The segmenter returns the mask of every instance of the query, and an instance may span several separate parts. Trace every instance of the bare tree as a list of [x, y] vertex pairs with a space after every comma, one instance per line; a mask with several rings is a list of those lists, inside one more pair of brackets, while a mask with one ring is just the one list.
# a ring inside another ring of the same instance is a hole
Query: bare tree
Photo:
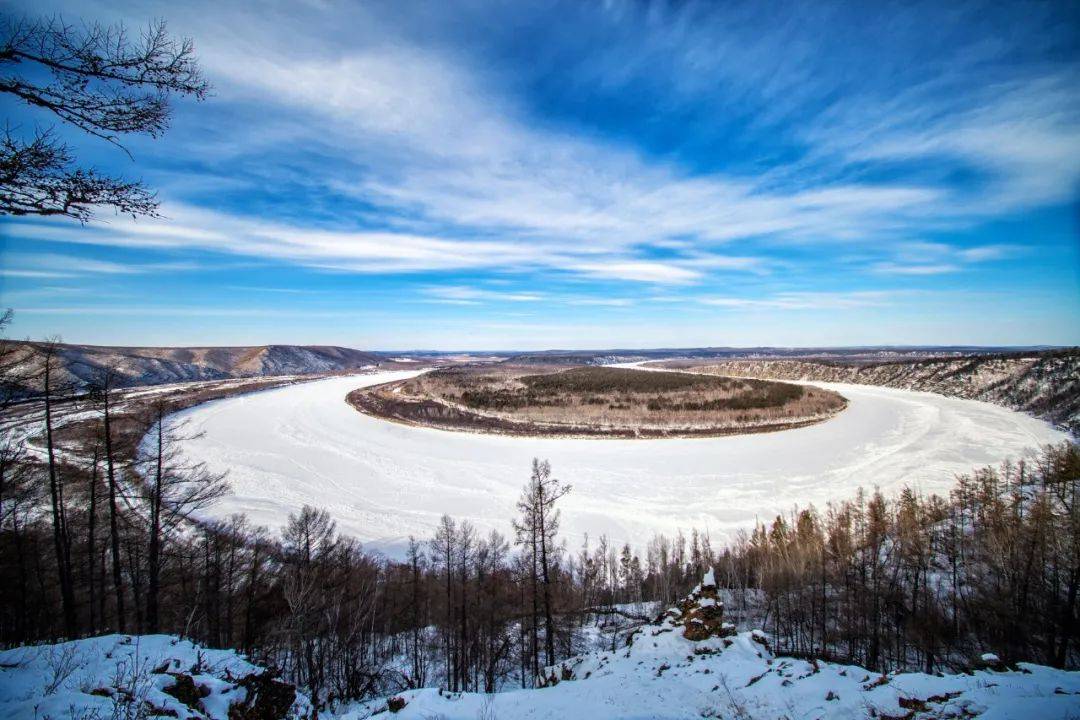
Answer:
[[90, 390], [91, 400], [99, 404], [102, 410], [102, 425], [109, 511], [109, 527], [113, 582], [116, 605], [117, 629], [120, 633], [125, 631], [126, 619], [123, 574], [120, 552], [120, 512], [118, 506], [118, 487], [116, 450], [113, 439], [112, 416], [116, 376], [115, 370], [105, 367]]
[[328, 643], [323, 642], [321, 623], [325, 618], [326, 598], [325, 593], [329, 586], [330, 563], [338, 542], [334, 523], [327, 512], [305, 505], [297, 515], [290, 514], [287, 525], [282, 532], [284, 563], [283, 594], [288, 613], [285, 619], [285, 630], [290, 646], [290, 658], [297, 679], [304, 684], [314, 702], [318, 703], [326, 682], [326, 664], [322, 655], [328, 651]]
[[98, 497], [100, 442], [94, 444], [92, 453], [91, 468], [86, 496], [88, 496], [86, 538], [86, 565], [84, 573], [88, 592], [88, 630], [92, 635], [98, 626], [95, 621], [96, 589], [95, 576], [97, 503]]
[[456, 560], [459, 567], [460, 587], [459, 622], [459, 651], [457, 660], [460, 670], [456, 673], [460, 678], [462, 690], [467, 692], [469, 688], [469, 625], [468, 621], [469, 615], [468, 597], [469, 579], [469, 569], [475, 556], [476, 533], [470, 522], [466, 520], [462, 520], [459, 526], [458, 535], [458, 554]]
[[53, 407], [58, 389], [55, 376], [58, 369], [56, 341], [43, 344], [43, 373], [42, 378], [45, 434], [47, 455], [48, 482], [50, 495], [54, 542], [63, 609], [65, 633], [68, 638], [75, 638], [78, 628], [73, 586], [71, 558], [71, 540], [68, 524], [63, 482], [59, 472], [54, 439]]
[[410, 604], [410, 644], [411, 672], [410, 683], [415, 687], [424, 687], [426, 665], [420, 649], [420, 641], [422, 631], [420, 613], [422, 571], [426, 562], [420, 542], [410, 535], [407, 550], [407, 561], [409, 569]]
[[[519, 543], [525, 544], [534, 557], [534, 573], [539, 572], [545, 627], [545, 659], [548, 666], [555, 664], [554, 640], [555, 634], [551, 592], [551, 563], [555, 539], [559, 526], [559, 512], [554, 506], [556, 502], [570, 491], [571, 487], [552, 477], [550, 463], [534, 458], [529, 482], [517, 504], [522, 517], [514, 523]], [[534, 589], [534, 607], [536, 592]]]
[[[534, 682], [539, 675], [539, 653], [538, 622], [539, 608], [538, 575], [539, 544], [538, 540], [539, 526], [537, 509], [531, 491], [531, 486], [527, 486], [518, 504], [521, 517], [513, 523], [517, 542], [522, 547], [521, 564], [522, 575], [527, 575], [530, 601], [529, 614], [529, 654]], [[524, 622], [522, 622], [522, 644], [524, 649]], [[522, 669], [523, 679], [525, 673], [523, 661]]]
[[228, 488], [224, 474], [210, 473], [203, 464], [184, 466], [179, 457], [178, 444], [191, 438], [183, 436], [182, 428], [169, 426], [167, 421], [168, 407], [166, 402], [159, 398], [152, 405], [151, 445], [141, 451], [140, 463], [143, 467], [143, 481], [141, 485], [141, 496], [145, 503], [148, 526], [146, 621], [148, 633], [159, 632], [159, 599], [162, 562], [162, 548], [180, 524], [227, 492]]
[[453, 691], [457, 691], [458, 684], [457, 667], [455, 652], [453, 613], [453, 581], [455, 560], [458, 550], [458, 532], [456, 523], [450, 516], [443, 514], [434, 536], [429, 542], [431, 550], [431, 558], [433, 565], [441, 565], [445, 570], [445, 598], [447, 621], [444, 636], [444, 658], [448, 684]]
[[[210, 89], [197, 66], [191, 39], [176, 40], [169, 35], [164, 20], [152, 23], [134, 40], [123, 25], [69, 24], [59, 16], [38, 20], [19, 19], [9, 16], [0, 20], [0, 91], [58, 117], [63, 123], [122, 148], [120, 136], [139, 132], [157, 138], [167, 129], [170, 113], [169, 96], [174, 93], [204, 99]], [[91, 168], [75, 167], [75, 156], [52, 128], [36, 129], [28, 140], [7, 122], [0, 136], [0, 215], [62, 215], [84, 222], [92, 218], [95, 206], [108, 206], [127, 215], [155, 215], [158, 204], [155, 194], [141, 183], [104, 175]]]

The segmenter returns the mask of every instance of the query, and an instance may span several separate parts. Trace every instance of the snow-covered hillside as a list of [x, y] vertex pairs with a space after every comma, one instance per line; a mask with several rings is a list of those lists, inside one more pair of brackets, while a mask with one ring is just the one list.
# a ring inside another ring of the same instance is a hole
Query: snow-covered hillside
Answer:
[[947, 396], [985, 401], [1029, 413], [1069, 428], [1074, 434], [1080, 434], [1080, 350], [1035, 353], [1029, 356], [989, 356], [862, 364], [845, 364], [806, 360], [736, 360], [708, 363], [710, 371], [725, 375], [763, 378], [861, 384], [932, 392]]
[[10, 720], [131, 720], [153, 717], [170, 717], [182, 720], [289, 720], [312, 717], [312, 707], [305, 696], [230, 650], [209, 650], [167, 635], [132, 636], [109, 635], [59, 644], [21, 647], [0, 652], [0, 717]]
[[[113, 347], [61, 344], [56, 347], [61, 369], [53, 382], [81, 387], [97, 381], [106, 368], [115, 375], [115, 385], [124, 387], [237, 378], [316, 374], [366, 369], [378, 366], [384, 359], [378, 355], [354, 349], [331, 346], [270, 345], [266, 346], [163, 348], [145, 347]], [[6, 341], [5, 345], [15, 351], [12, 360], [18, 360], [11, 374], [15, 377], [25, 377], [28, 385], [36, 387], [43, 357], [43, 343]]]
[[[399, 719], [483, 720], [528, 718], [532, 720], [579, 718], [590, 720], [732, 718], [738, 720], [847, 718], [856, 719], [978, 718], [982, 720], [1075, 718], [1080, 715], [1080, 673], [1023, 663], [1007, 668], [990, 655], [974, 658], [967, 674], [875, 673], [857, 666], [778, 656], [771, 651], [769, 637], [761, 631], [736, 632], [726, 618], [711, 571], [687, 598], [632, 634], [615, 650], [587, 652], [544, 670], [541, 688], [495, 693], [450, 693], [437, 688], [418, 689], [371, 701], [328, 708], [319, 716], [338, 720]], [[17, 648], [0, 652], [0, 717], [16, 720], [92, 720], [173, 717], [182, 720], [297, 720], [314, 716], [307, 697], [231, 650], [208, 650], [171, 636], [107, 636], [58, 644]]]
[[579, 656], [545, 670], [547, 687], [488, 695], [420, 689], [354, 708], [340, 717], [359, 720], [375, 710], [375, 718], [468, 720], [502, 718], [613, 720], [619, 718], [691, 719], [732, 718], [739, 720], [835, 718], [979, 718], [983, 720], [1076, 718], [1080, 713], [1080, 674], [1024, 663], [1008, 668], [989, 655], [974, 659], [970, 674], [930, 675], [919, 673], [877, 674], [855, 666], [774, 656], [767, 636], [760, 631], [736, 633], [723, 619], [723, 606], [718, 601], [710, 575], [686, 600], [634, 634], [622, 649]]

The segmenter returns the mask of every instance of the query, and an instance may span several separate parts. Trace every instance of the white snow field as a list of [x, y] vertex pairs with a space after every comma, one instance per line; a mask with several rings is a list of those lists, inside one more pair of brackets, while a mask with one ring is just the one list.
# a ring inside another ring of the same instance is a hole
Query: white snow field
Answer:
[[528, 438], [453, 432], [402, 425], [364, 415], [345, 403], [345, 395], [355, 388], [413, 376], [413, 370], [327, 379], [215, 401], [176, 414], [200, 436], [184, 444], [187, 457], [228, 472], [233, 492], [210, 510], [214, 518], [244, 511], [253, 522], [277, 529], [305, 503], [328, 509], [341, 530], [392, 556], [399, 556], [408, 535], [428, 538], [442, 513], [471, 521], [482, 533], [493, 527], [509, 535], [516, 503], [534, 457], [550, 459], [555, 475], [574, 487], [562, 502], [562, 535], [572, 548], [606, 533], [611, 541], [642, 546], [653, 532], [708, 531], [716, 547], [742, 528], [811, 503], [822, 509], [827, 501], [851, 498], [859, 487], [891, 493], [908, 483], [925, 492], [948, 492], [956, 474], [1023, 455], [1038, 447], [1067, 437], [1043, 421], [993, 405], [924, 393], [866, 386], [816, 383], [842, 393], [851, 403], [839, 416], [810, 427], [771, 433], [712, 438], [651, 440]]

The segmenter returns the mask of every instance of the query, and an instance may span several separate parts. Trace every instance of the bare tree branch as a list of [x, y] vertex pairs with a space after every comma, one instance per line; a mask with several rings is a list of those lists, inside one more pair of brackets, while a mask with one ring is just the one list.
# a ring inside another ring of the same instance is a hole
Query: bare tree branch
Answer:
[[[34, 21], [0, 16], [0, 93], [7, 93], [33, 107], [48, 111], [65, 123], [125, 150], [119, 136], [135, 133], [159, 137], [167, 129], [170, 113], [169, 97], [174, 93], [204, 99], [210, 89], [196, 63], [192, 40], [170, 38], [164, 21], [151, 22], [135, 41], [123, 25], [90, 24], [76, 27], [57, 17]], [[158, 204], [155, 194], [140, 183], [106, 176], [93, 169], [77, 168], [71, 150], [51, 130], [34, 129], [32, 139], [19, 138], [8, 124], [0, 141], [0, 215], [62, 215], [84, 222], [92, 219], [94, 207], [110, 206], [123, 215], [155, 215]]]

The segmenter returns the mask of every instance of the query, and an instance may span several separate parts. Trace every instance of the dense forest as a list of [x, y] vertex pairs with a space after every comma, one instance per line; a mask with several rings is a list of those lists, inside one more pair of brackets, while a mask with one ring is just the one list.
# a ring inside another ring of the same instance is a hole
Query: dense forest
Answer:
[[[178, 634], [214, 647], [236, 647], [303, 688], [321, 705], [425, 686], [484, 691], [543, 683], [544, 669], [581, 650], [598, 626], [609, 629], [608, 643], [679, 598], [713, 566], [732, 619], [766, 629], [779, 652], [856, 663], [875, 670], [908, 669], [931, 671], [966, 667], [981, 652], [1057, 666], [1077, 667], [1080, 576], [1080, 453], [1073, 444], [1045, 448], [1038, 456], [960, 476], [948, 497], [925, 496], [907, 488], [894, 498], [872, 490], [828, 507], [796, 510], [718, 548], [704, 531], [642, 540], [641, 546], [615, 545], [603, 536], [571, 549], [559, 536], [559, 500], [572, 490], [543, 460], [523, 469], [523, 488], [511, 535], [478, 532], [468, 520], [443, 517], [432, 537], [411, 539], [405, 560], [391, 560], [340, 534], [325, 510], [299, 508], [280, 532], [254, 526], [241, 515], [222, 522], [197, 522], [194, 516], [227, 490], [227, 478], [178, 460], [184, 429], [168, 422], [169, 403], [151, 398], [134, 410], [119, 415], [107, 372], [88, 395], [56, 383], [49, 357], [35, 369], [42, 392], [29, 405], [19, 400], [20, 427], [5, 423], [0, 455], [0, 642], [6, 646], [113, 632]], [[75, 403], [82, 419], [76, 440], [55, 422], [57, 412]], [[6, 388], [25, 369], [0, 359]], [[2, 395], [0, 411], [15, 410], [15, 396]]]

